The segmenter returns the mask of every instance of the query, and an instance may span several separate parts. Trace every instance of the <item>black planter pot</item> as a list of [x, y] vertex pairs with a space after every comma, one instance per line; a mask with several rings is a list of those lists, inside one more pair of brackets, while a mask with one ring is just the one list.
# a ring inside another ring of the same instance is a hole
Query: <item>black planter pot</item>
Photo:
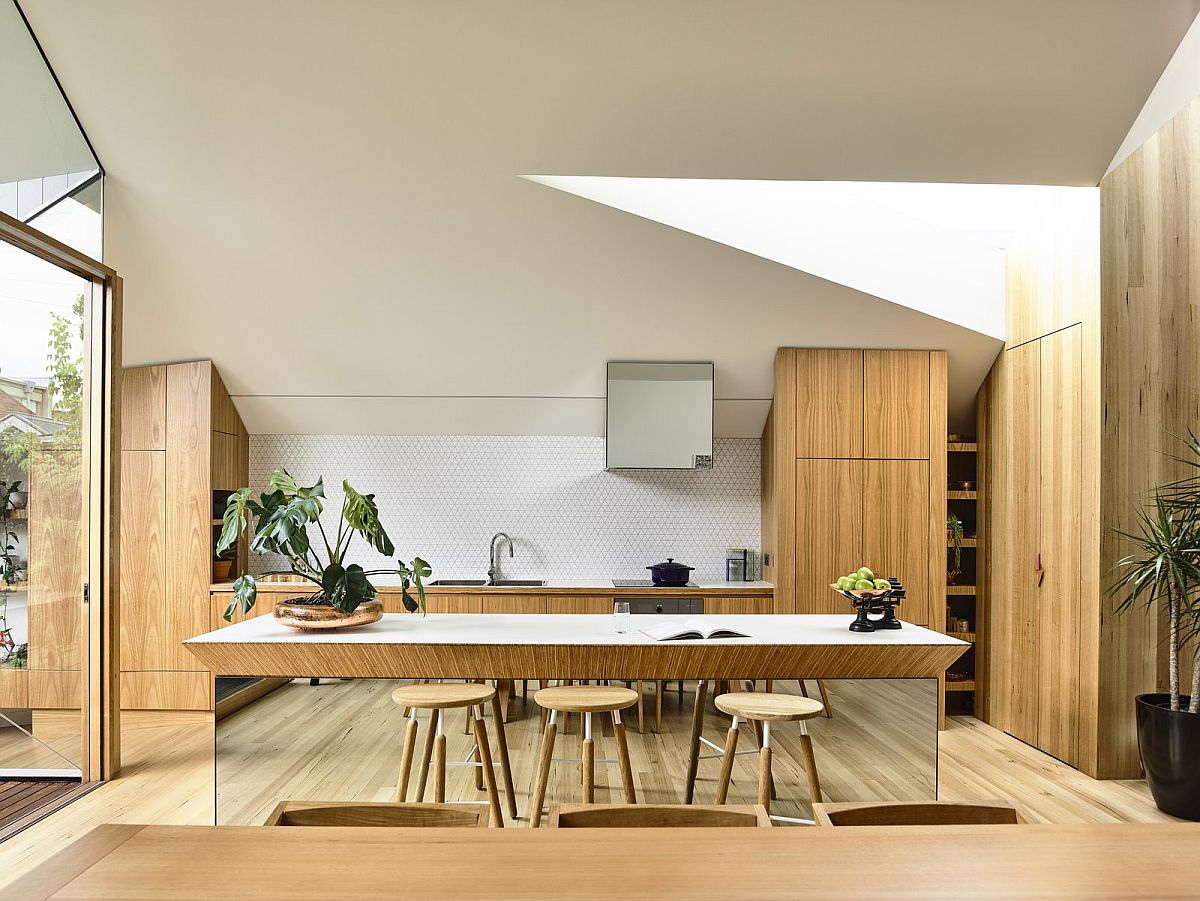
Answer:
[[1200, 715], [1186, 712], [1188, 696], [1181, 697], [1181, 711], [1170, 711], [1170, 695], [1165, 693], [1152, 693], [1136, 696], [1136, 718], [1140, 754], [1150, 790], [1159, 809], [1173, 816], [1192, 821], [1200, 821]]

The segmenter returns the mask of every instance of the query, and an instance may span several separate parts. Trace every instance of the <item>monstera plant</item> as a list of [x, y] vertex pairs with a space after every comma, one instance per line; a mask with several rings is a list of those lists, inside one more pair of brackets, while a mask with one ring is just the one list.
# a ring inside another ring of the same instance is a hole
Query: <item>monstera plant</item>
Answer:
[[[395, 567], [364, 570], [359, 564], [347, 562], [347, 554], [356, 535], [381, 554], [390, 558], [396, 549], [382, 526], [373, 494], [361, 494], [343, 481], [343, 501], [336, 534], [332, 542], [320, 519], [325, 498], [322, 478], [310, 487], [299, 486], [285, 468], [279, 466], [271, 476], [270, 491], [253, 500], [250, 488], [242, 488], [229, 497], [216, 550], [218, 555], [234, 546], [242, 534], [249, 533], [249, 549], [259, 555], [281, 555], [289, 561], [292, 573], [319, 586], [307, 602], [329, 605], [346, 614], [353, 613], [360, 604], [375, 598], [377, 591], [368, 577], [376, 575], [399, 575], [401, 583], [403, 603], [408, 612], [425, 611], [426, 605], [423, 581], [432, 573], [428, 564], [418, 556], [409, 563], [397, 559]], [[233, 582], [234, 598], [223, 615], [228, 622], [238, 608], [245, 614], [255, 605], [258, 584], [252, 575], [243, 574]], [[309, 527], [315, 525], [320, 537], [319, 545], [309, 540]]]

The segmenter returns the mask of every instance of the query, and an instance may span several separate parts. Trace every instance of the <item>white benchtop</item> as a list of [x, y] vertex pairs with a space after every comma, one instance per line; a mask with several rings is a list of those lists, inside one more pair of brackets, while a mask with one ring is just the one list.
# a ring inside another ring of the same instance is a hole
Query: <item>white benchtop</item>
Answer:
[[[184, 644], [351, 644], [374, 645], [401, 644], [452, 645], [602, 645], [606, 646], [677, 645], [889, 645], [894, 646], [965, 645], [969, 643], [906, 622], [901, 630], [883, 630], [870, 633], [849, 632], [852, 615], [709, 615], [698, 616], [632, 615], [628, 633], [614, 632], [614, 617], [609, 614], [430, 614], [424, 617], [413, 614], [387, 614], [377, 623], [351, 629], [327, 631], [301, 631], [278, 624], [270, 614], [264, 614], [187, 640]], [[685, 622], [691, 618], [718, 623], [748, 634], [747, 638], [657, 642], [638, 631], [653, 624], [668, 621]]]

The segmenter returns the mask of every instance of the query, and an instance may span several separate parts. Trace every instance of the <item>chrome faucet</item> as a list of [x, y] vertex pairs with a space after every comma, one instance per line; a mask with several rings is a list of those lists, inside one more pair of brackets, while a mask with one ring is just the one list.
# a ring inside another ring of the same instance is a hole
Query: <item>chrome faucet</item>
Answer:
[[509, 555], [511, 559], [514, 555], [512, 538], [503, 532], [498, 532], [492, 537], [490, 547], [490, 564], [488, 572], [488, 585], [494, 585], [498, 571], [496, 557], [496, 547], [498, 539], [502, 539], [508, 543]]

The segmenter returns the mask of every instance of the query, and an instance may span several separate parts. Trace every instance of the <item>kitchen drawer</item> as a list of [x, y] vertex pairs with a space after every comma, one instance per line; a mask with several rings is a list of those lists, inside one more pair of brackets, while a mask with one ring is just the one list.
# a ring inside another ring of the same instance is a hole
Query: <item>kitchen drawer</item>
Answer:
[[631, 614], [700, 614], [704, 612], [704, 598], [658, 598], [636, 597], [629, 598]]

